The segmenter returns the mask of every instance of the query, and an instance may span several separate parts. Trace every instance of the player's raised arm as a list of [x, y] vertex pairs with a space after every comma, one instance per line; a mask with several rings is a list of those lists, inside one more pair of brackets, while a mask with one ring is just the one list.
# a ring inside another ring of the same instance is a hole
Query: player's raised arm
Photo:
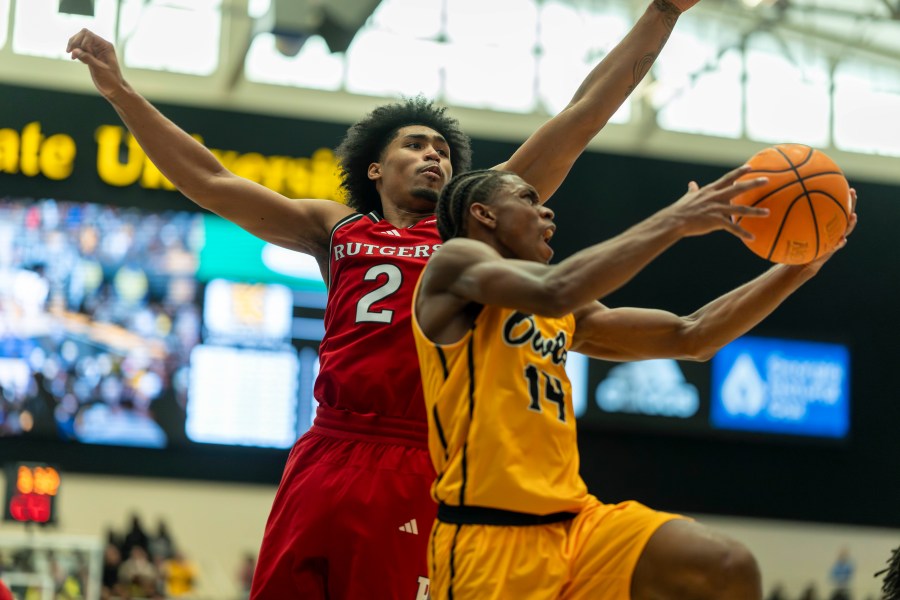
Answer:
[[660, 310], [629, 308], [610, 309], [598, 303], [592, 303], [576, 311], [577, 326], [573, 349], [593, 357], [609, 360], [637, 360], [657, 358], [670, 358], [705, 361], [709, 359], [724, 346], [749, 331], [771, 313], [803, 284], [817, 274], [826, 261], [846, 244], [846, 237], [855, 227], [857, 220], [855, 212], [856, 200], [855, 190], [851, 190], [851, 205], [853, 209], [846, 235], [833, 251], [810, 263], [801, 265], [775, 265], [758, 277], [714, 300], [689, 316], [679, 316]]
[[580, 251], [556, 265], [547, 265], [553, 253], [548, 243], [555, 229], [552, 210], [538, 202], [535, 189], [514, 174], [492, 171], [474, 171], [458, 177], [447, 186], [438, 205], [438, 228], [446, 242], [426, 268], [416, 308], [418, 317], [427, 335], [436, 334], [428, 325], [446, 323], [470, 303], [501, 306], [543, 316], [562, 316], [613, 291], [625, 283], [662, 252], [683, 237], [701, 235], [717, 230], [726, 230], [741, 237], [748, 234], [732, 222], [731, 215], [750, 217], [766, 215], [767, 210], [731, 205], [730, 199], [747, 190], [765, 184], [764, 178], [736, 182], [749, 168], [741, 166], [702, 188], [693, 183], [681, 199], [615, 237]]
[[542, 201], [546, 201], [559, 187], [575, 161], [589, 143], [606, 124], [648, 72], [665, 45], [681, 13], [695, 4], [700, 0], [654, 0], [625, 37], [588, 75], [565, 108], [536, 131], [513, 155], [509, 160], [495, 168], [515, 172], [537, 189]]
[[70, 38], [67, 49], [73, 59], [88, 65], [95, 87], [112, 105], [153, 163], [183, 194], [199, 205], [237, 224], [260, 238], [281, 246], [319, 256], [327, 253], [328, 238], [333, 225], [352, 210], [339, 203], [326, 200], [292, 200], [256, 183], [231, 173], [202, 145], [161, 113], [124, 80], [113, 44], [85, 28]]

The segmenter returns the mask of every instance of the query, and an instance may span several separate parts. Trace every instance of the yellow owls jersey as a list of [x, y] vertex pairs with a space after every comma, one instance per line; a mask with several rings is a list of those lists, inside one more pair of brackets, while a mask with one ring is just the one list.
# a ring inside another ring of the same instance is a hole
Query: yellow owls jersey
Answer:
[[547, 318], [485, 305], [462, 340], [452, 344], [436, 344], [427, 339], [413, 314], [413, 329], [420, 362], [429, 427], [429, 450], [437, 475], [431, 494], [441, 504], [456, 507], [481, 507], [539, 515], [579, 511], [588, 500], [587, 488], [580, 476], [571, 388], [564, 366], [575, 328], [575, 317]]

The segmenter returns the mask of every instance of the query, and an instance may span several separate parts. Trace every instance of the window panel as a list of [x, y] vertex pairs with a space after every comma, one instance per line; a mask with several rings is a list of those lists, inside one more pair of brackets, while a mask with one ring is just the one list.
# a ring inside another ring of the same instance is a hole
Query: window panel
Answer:
[[119, 36], [124, 62], [127, 66], [195, 75], [208, 75], [214, 72], [218, 66], [221, 20], [221, 0], [123, 0]]
[[0, 50], [5, 46], [7, 39], [7, 33], [9, 29], [9, 9], [10, 7], [9, 0], [0, 0]]
[[436, 39], [443, 31], [443, 15], [444, 5], [447, 0], [383, 0], [372, 16], [372, 24], [375, 28], [411, 37], [422, 39]]
[[357, 35], [347, 54], [347, 91], [354, 93], [393, 96], [403, 95], [412, 96], [421, 93], [430, 98], [436, 98], [441, 90], [441, 72], [445, 48], [436, 43], [369, 29]]
[[[543, 106], [550, 114], [556, 114], [565, 107], [591, 69], [604, 58], [616, 43], [624, 36], [628, 27], [627, 16], [610, 11], [601, 14], [578, 11], [571, 5], [557, 0], [545, 3], [541, 8], [540, 15], [541, 22], [539, 40], [542, 48], [538, 62], [538, 95]], [[630, 117], [630, 102], [626, 102], [612, 118], [612, 122], [626, 122]]]
[[[769, 37], [757, 36], [754, 40], [754, 47], [747, 50], [747, 135], [752, 139], [776, 143], [790, 142], [819, 147], [828, 145], [830, 108], [829, 96], [830, 80], [827, 62], [821, 57], [804, 54], [801, 48], [794, 46], [785, 48]], [[790, 57], [785, 54], [786, 50], [790, 52]]]
[[601, 13], [575, 10], [573, 6], [555, 0], [544, 3], [539, 12], [540, 23], [538, 41], [543, 53], [569, 53], [582, 56], [593, 54], [605, 55], [617, 44], [630, 28], [631, 18], [626, 12], [609, 7]]
[[254, 19], [258, 19], [264, 16], [268, 11], [271, 6], [272, 0], [248, 0], [248, 16]]
[[277, 50], [274, 35], [265, 33], [255, 36], [247, 55], [244, 67], [244, 74], [247, 80], [262, 83], [335, 91], [341, 88], [344, 76], [344, 64], [343, 55], [332, 54], [325, 41], [320, 36], [313, 36], [307, 39], [297, 56], [292, 57], [286, 56]]
[[59, 0], [20, 0], [16, 3], [13, 30], [13, 51], [19, 54], [61, 59], [68, 59], [69, 55], [65, 51], [68, 39], [82, 28], [88, 28], [106, 39], [114, 39], [117, 5], [117, 0], [95, 0], [94, 16], [76, 15], [58, 12]]
[[714, 28], [707, 27], [672, 35], [665, 52], [658, 59], [654, 72], [656, 80], [651, 93], [652, 104], [657, 110], [657, 122], [660, 127], [673, 131], [732, 137], [740, 137], [742, 133], [741, 112], [742, 101], [741, 74], [741, 54], [735, 49], [720, 50], [726, 43]]
[[[668, 101], [658, 107], [657, 122], [662, 128], [674, 131], [738, 138], [742, 133], [741, 113], [740, 56], [736, 51], [728, 51], [713, 69], [699, 73], [679, 89], [672, 90]], [[661, 91], [655, 91], [653, 104], [657, 105], [657, 95]]]
[[900, 111], [900, 76], [893, 70], [847, 60], [839, 65], [835, 74], [835, 105], [834, 142], [836, 147], [849, 151], [894, 156], [900, 156], [900, 120], [896, 119]]
[[[570, 57], [550, 56], [543, 56], [538, 61], [538, 92], [540, 101], [545, 110], [550, 114], [555, 115], [565, 108], [584, 79], [599, 60], [595, 59], [595, 63], [588, 63], [584, 61], [577, 62]], [[627, 123], [631, 117], [632, 109], [630, 98], [620, 107], [609, 121], [615, 123]]]
[[537, 8], [534, 0], [452, 0], [447, 6], [447, 37], [449, 41], [459, 45], [474, 46], [494, 46], [508, 49], [533, 50], [537, 39]]
[[447, 51], [446, 88], [445, 99], [452, 104], [470, 107], [522, 113], [533, 112], [536, 107], [535, 81], [536, 71], [535, 57], [530, 49], [516, 49], [455, 45], [450, 45]]

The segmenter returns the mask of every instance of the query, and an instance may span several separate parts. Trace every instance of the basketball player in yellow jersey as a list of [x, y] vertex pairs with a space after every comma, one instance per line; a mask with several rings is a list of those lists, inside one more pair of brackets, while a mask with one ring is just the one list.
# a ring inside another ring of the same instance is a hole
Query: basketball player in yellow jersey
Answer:
[[439, 506], [428, 553], [433, 600], [548, 599], [761, 599], [760, 575], [754, 558], [745, 547], [690, 520], [652, 510], [634, 501], [608, 506], [590, 495], [580, 476], [570, 386], [564, 368], [569, 349], [609, 361], [666, 358], [704, 360], [755, 325], [822, 267], [828, 256], [806, 265], [776, 265], [758, 278], [717, 299], [686, 318], [657, 310], [606, 307], [595, 300], [619, 287], [678, 239], [723, 229], [743, 238], [747, 232], [732, 222], [731, 216], [756, 217], [767, 211], [729, 204], [732, 197], [766, 180], [735, 181], [748, 170], [742, 166], [702, 189], [692, 182], [683, 198], [618, 236], [550, 266], [553, 211], [540, 204], [535, 189], [513, 173], [477, 170], [455, 178], [445, 187], [437, 206], [438, 228], [445, 243], [425, 267], [416, 292], [413, 323], [429, 419], [429, 450], [438, 475], [431, 491]]

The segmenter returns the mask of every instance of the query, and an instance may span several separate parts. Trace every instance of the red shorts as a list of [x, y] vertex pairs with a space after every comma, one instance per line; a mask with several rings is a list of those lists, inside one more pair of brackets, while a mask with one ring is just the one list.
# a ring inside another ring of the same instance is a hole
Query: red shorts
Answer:
[[427, 555], [429, 533], [437, 510], [429, 492], [435, 476], [427, 448], [426, 424], [381, 416], [358, 415], [320, 407], [313, 427], [295, 445], [290, 453], [265, 531], [249, 598], [256, 600], [327, 599], [371, 598], [409, 600], [428, 598]]

